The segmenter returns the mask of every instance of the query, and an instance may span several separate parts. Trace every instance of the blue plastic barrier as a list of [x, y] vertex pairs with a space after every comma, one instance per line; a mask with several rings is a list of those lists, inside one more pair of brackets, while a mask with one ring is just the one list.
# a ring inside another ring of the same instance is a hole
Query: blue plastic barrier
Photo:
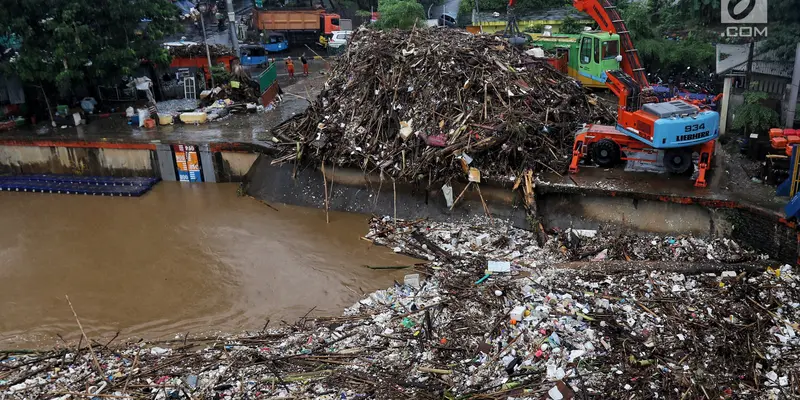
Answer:
[[155, 184], [160, 179], [151, 177], [103, 177], [64, 175], [38, 174], [40, 175], [0, 176], [0, 181], [9, 181], [13, 180], [22, 181], [61, 182], [80, 183], [100, 185], [117, 185], [140, 186], [146, 186]]
[[159, 180], [158, 178], [126, 178], [73, 176], [65, 175], [24, 175], [20, 176], [6, 176], [0, 177], [0, 191], [75, 194], [107, 196], [115, 196], [138, 197], [150, 190]]

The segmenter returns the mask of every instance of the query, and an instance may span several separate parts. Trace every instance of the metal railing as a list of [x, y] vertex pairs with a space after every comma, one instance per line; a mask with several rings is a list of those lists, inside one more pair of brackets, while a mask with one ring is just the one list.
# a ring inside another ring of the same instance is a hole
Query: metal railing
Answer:
[[99, 86], [98, 88], [99, 96], [101, 101], [117, 101], [121, 102], [134, 101], [138, 99], [137, 92], [135, 89], [131, 88], [120, 89], [119, 87], [115, 87]]

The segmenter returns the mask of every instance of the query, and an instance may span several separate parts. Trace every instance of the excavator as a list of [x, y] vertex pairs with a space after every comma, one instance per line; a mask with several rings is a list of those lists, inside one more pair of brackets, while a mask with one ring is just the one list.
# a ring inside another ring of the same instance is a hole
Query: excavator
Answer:
[[[579, 46], [571, 50], [579, 63], [588, 64], [593, 61], [603, 68], [598, 75], [590, 74], [592, 79], [602, 81], [618, 98], [618, 118], [615, 126], [590, 124], [576, 132], [569, 172], [577, 174], [581, 161], [590, 161], [602, 167], [611, 167], [622, 161], [637, 161], [657, 164], [671, 174], [684, 174], [692, 167], [694, 154], [699, 154], [698, 171], [695, 187], [707, 187], [706, 174], [710, 168], [716, 140], [719, 135], [719, 114], [680, 99], [660, 103], [649, 84], [637, 50], [633, 45], [629, 32], [616, 7], [607, 0], [573, 0], [573, 7], [591, 16], [598, 25], [601, 31], [586, 31], [580, 34]], [[509, 5], [509, 11], [513, 18], [513, 0]], [[618, 55], [613, 43], [618, 41]], [[614, 57], [606, 57], [608, 51]]]

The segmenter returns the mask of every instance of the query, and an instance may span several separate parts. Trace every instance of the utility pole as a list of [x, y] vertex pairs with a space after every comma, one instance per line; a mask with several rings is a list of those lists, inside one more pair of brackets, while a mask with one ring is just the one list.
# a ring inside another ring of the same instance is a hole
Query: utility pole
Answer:
[[226, 6], [228, 15], [229, 23], [229, 35], [234, 53], [237, 57], [240, 56], [239, 41], [238, 41], [236, 25], [236, 20], [235, 9], [234, 11], [232, 0], [226, 0]]
[[206, 32], [204, 24], [204, 16], [205, 12], [208, 8], [206, 3], [201, 3], [198, 5], [198, 9], [200, 12], [201, 26], [203, 37], [203, 44], [204, 42], [207, 57], [208, 67], [208, 71], [211, 78], [211, 88], [215, 88], [215, 83], [211, 69], [213, 65], [211, 59], [209, 47], [206, 38]]
[[793, 75], [786, 117], [785, 126], [787, 128], [792, 128], [794, 124], [798, 99], [798, 92], [800, 88], [800, 42], [797, 46], [795, 58]]
[[752, 65], [754, 54], [754, 42], [752, 39], [749, 44], [749, 51], [746, 68], [745, 91], [750, 89], [752, 74]]

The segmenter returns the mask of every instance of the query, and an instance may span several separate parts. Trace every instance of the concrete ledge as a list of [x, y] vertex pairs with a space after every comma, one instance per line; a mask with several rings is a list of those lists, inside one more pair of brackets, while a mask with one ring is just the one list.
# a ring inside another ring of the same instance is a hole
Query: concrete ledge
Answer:
[[[674, 236], [688, 234], [731, 238], [742, 244], [765, 253], [782, 262], [798, 264], [798, 235], [796, 223], [785, 219], [776, 211], [744, 202], [692, 195], [654, 193], [607, 186], [592, 187], [537, 181], [536, 199], [545, 229], [583, 228], [596, 229], [600, 227], [650, 232]], [[377, 175], [366, 175], [360, 170], [328, 167], [325, 171], [330, 191], [329, 206], [331, 210], [396, 216], [405, 219], [427, 218], [437, 220], [485, 215], [478, 192], [469, 190], [453, 210], [448, 210], [440, 188], [426, 190], [427, 181], [418, 185], [396, 184]], [[317, 167], [300, 167], [296, 172], [293, 165], [271, 166], [271, 156], [261, 154], [245, 178], [247, 194], [265, 201], [320, 208], [325, 208], [324, 186], [321, 169]], [[530, 228], [518, 192], [512, 191], [512, 184], [505, 182], [486, 182], [481, 185], [481, 192], [493, 216], [509, 220], [517, 227]], [[464, 183], [453, 183], [454, 198], [464, 189]]]
[[[329, 210], [381, 215], [396, 215], [403, 219], [428, 218], [435, 220], [445, 220], [455, 218], [466, 218], [476, 215], [485, 215], [478, 191], [469, 189], [453, 210], [449, 210], [441, 189], [425, 190], [426, 184], [415, 185], [398, 183], [394, 185], [391, 180], [381, 180], [379, 175], [365, 175], [359, 170], [328, 167], [325, 172], [330, 192]], [[268, 202], [277, 202], [317, 208], [325, 208], [325, 188], [321, 168], [301, 168], [294, 174], [294, 165], [271, 166], [271, 157], [261, 154], [246, 178], [246, 192], [250, 195]], [[517, 227], [527, 227], [526, 214], [513, 191], [481, 185], [481, 193], [494, 217], [510, 220]], [[454, 199], [464, 189], [464, 183], [453, 183]]]

